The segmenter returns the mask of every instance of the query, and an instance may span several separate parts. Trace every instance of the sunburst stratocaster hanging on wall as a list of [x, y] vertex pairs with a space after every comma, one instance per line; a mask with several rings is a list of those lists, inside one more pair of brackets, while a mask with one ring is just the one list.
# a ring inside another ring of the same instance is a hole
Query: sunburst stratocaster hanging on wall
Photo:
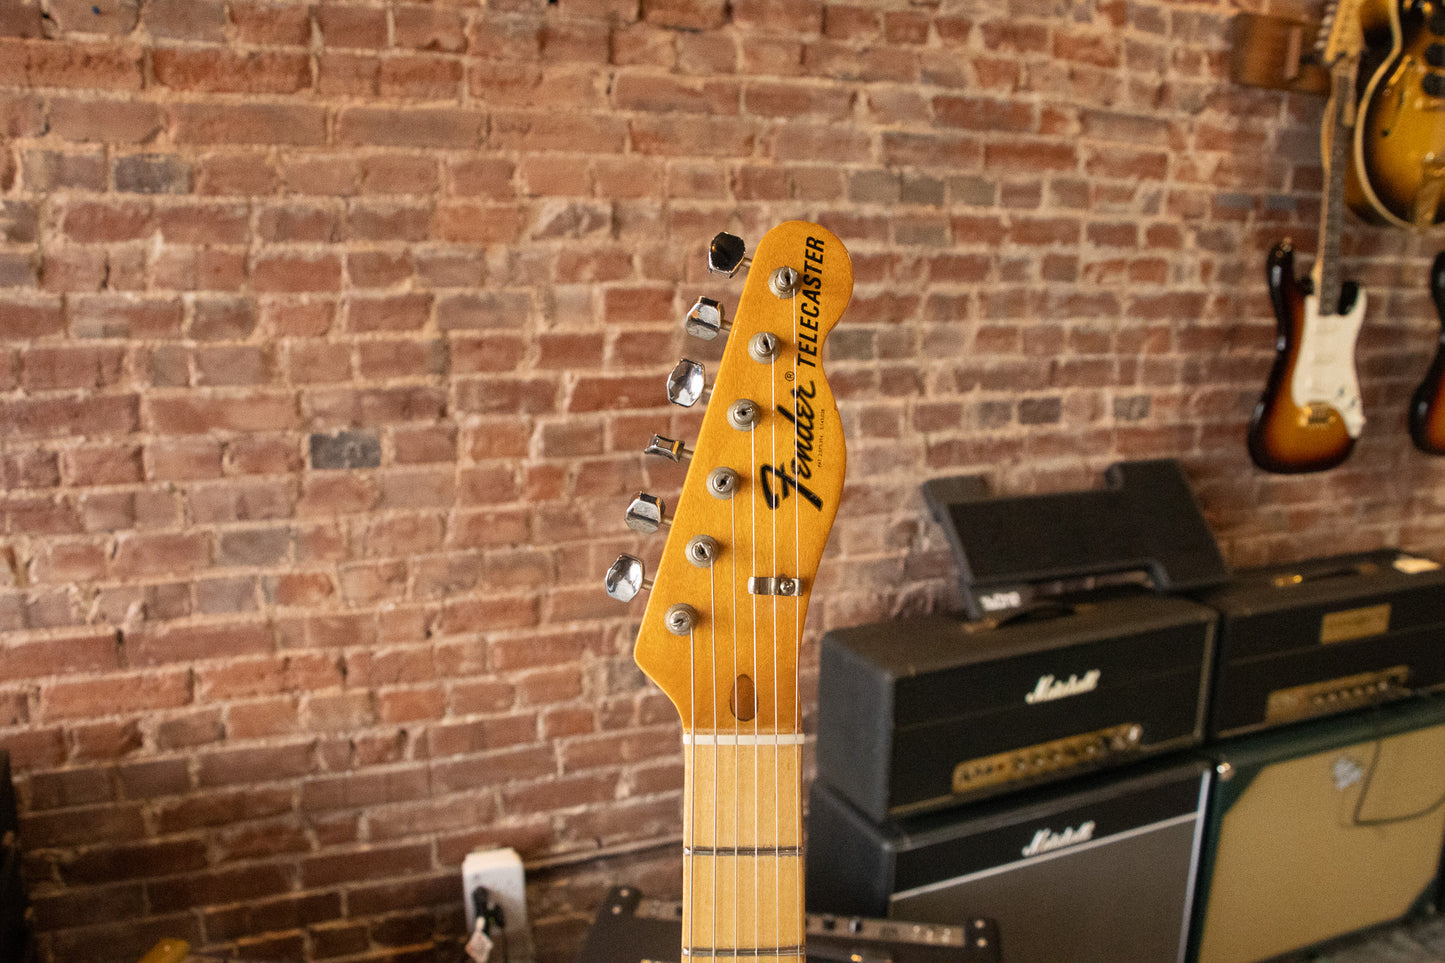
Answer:
[[[817, 568], [841, 497], [846, 457], [838, 410], [821, 368], [820, 347], [852, 296], [850, 257], [837, 237], [815, 224], [793, 221], [769, 230], [755, 251], [695, 447], [656, 436], [646, 451], [689, 464], [654, 582], [646, 582], [641, 559], [624, 554], [607, 573], [607, 594], [624, 602], [651, 588], [636, 644], [636, 661], [676, 705], [682, 720], [685, 765], [682, 959], [803, 962], [805, 925], [802, 872], [801, 731], [798, 660], [802, 628]], [[692, 405], [706, 393], [702, 366], [684, 359], [667, 380], [667, 395], [676, 404]], [[748, 262], [740, 239], [721, 233], [710, 245], [709, 267], [730, 277]], [[728, 326], [719, 303], [703, 298], [688, 315], [687, 330], [707, 338]], [[628, 524], [646, 532], [668, 523], [662, 500], [643, 494], [628, 508]]]
[[1409, 411], [1409, 426], [1413, 441], [1421, 451], [1435, 455], [1445, 455], [1445, 252], [1439, 252], [1433, 261], [1430, 276], [1430, 290], [1441, 324], [1441, 333], [1434, 359], [1425, 377], [1413, 395]]
[[[1370, 222], [1420, 230], [1435, 228], [1445, 217], [1445, 4], [1438, 0], [1362, 0], [1358, 10], [1371, 61], [1375, 64], [1360, 95], [1360, 119], [1354, 130], [1346, 195], [1349, 206]], [[1382, 61], [1372, 54], [1389, 49]]]
[[1354, 116], [1354, 91], [1362, 45], [1355, 0], [1344, 0], [1337, 9], [1323, 55], [1331, 70], [1332, 88], [1322, 124], [1322, 154], [1326, 187], [1321, 206], [1318, 253], [1307, 285], [1295, 278], [1292, 246], [1288, 240], [1273, 247], [1267, 262], [1268, 284], [1277, 324], [1276, 358], [1263, 396], [1255, 408], [1248, 432], [1248, 449], [1257, 466], [1279, 474], [1307, 472], [1333, 468], [1349, 456], [1365, 422], [1354, 365], [1354, 347], [1365, 311], [1366, 293], [1353, 282], [1342, 282], [1339, 266], [1340, 230], [1343, 217], [1346, 158]]

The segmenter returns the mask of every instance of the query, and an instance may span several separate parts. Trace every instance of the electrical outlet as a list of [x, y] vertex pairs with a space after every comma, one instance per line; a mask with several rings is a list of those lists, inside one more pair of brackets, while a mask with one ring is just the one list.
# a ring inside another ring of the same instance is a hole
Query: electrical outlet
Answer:
[[[490, 901], [501, 909], [505, 923], [505, 937], [508, 963], [528, 963], [534, 956], [527, 914], [524, 869], [519, 855], [511, 847], [474, 851], [466, 856], [462, 868], [463, 898], [467, 919], [467, 933], [473, 933], [477, 914], [473, 894], [484, 888]], [[488, 934], [499, 943], [498, 933]]]

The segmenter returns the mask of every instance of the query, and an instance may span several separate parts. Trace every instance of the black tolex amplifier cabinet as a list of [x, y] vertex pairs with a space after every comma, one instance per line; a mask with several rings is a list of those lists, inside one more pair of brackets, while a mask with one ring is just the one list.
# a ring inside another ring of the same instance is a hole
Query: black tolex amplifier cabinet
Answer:
[[1044, 787], [982, 802], [877, 825], [822, 783], [815, 784], [810, 795], [806, 888], [809, 910], [944, 923], [972, 914], [996, 919], [1008, 963], [1151, 963], [1182, 960], [1186, 949], [1209, 780], [1208, 765], [1197, 761], [1167, 764], [1160, 762], [1090, 776], [1061, 786]]
[[1289, 954], [1349, 933], [1428, 910], [1437, 904], [1442, 845], [1445, 841], [1445, 698], [1413, 697], [1399, 703], [1232, 740], [1208, 750], [1219, 772], [1212, 791], [1201, 863], [1193, 948], [1200, 963], [1241, 963]]
[[1393, 550], [1379, 550], [1243, 572], [1225, 586], [1202, 594], [1200, 599], [1221, 613], [1209, 734], [1216, 737], [1234, 735], [1339, 712], [1445, 686], [1445, 571], [1435, 562]]
[[817, 753], [818, 776], [875, 821], [941, 807], [1197, 744], [1202, 734], [1206, 680], [1215, 616], [1211, 610], [1187, 600], [1124, 590], [1072, 602], [1058, 601], [1013, 620], [971, 622], [940, 616], [882, 622], [828, 633], [822, 640]]

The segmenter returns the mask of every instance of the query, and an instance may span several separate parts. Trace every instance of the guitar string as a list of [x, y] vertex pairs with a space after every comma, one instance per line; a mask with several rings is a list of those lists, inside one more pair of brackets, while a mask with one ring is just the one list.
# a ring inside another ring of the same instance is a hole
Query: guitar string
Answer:
[[[717, 625], [712, 630], [712, 658], [707, 659], [712, 671], [707, 673], [712, 676], [712, 857], [712, 894], [707, 903], [711, 905], [712, 923], [712, 937], [707, 942], [712, 948], [712, 956], [717, 957], [718, 935], [718, 852], [720, 840], [718, 832], [718, 788], [722, 784], [718, 771], [718, 759], [722, 754], [722, 746], [718, 745], [717, 733], [721, 731], [718, 722], [718, 654]], [[713, 613], [718, 611], [717, 568], [708, 565], [708, 583], [711, 588], [709, 604]], [[733, 595], [735, 607], [737, 603], [737, 584], [734, 580]], [[737, 619], [733, 619], [733, 634], [737, 636]]]
[[[779, 623], [782, 610], [780, 597], [775, 594], [773, 600], [774, 638], [773, 667], [773, 715], [772, 726], [774, 734], [773, 757], [773, 826], [774, 845], [780, 848], [784, 845], [781, 814], [782, 786], [782, 753], [781, 732], [783, 721], [781, 716], [780, 643]], [[780, 855], [773, 861], [775, 917], [777, 921], [777, 946], [796, 942], [782, 932], [783, 911], [782, 860]], [[776, 354], [771, 365], [774, 376], [770, 380], [772, 390], [773, 458], [775, 470], [783, 468], [778, 459], [778, 411], [779, 413]], [[774, 525], [772, 574], [776, 577], [783, 575], [779, 567], [779, 529], [776, 511], [773, 516]], [[789, 303], [790, 315], [789, 322], [796, 344], [796, 314], [797, 304], [795, 296]], [[797, 577], [795, 572], [787, 574]]]
[[[742, 797], [738, 787], [741, 777], [742, 739], [735, 738], [733, 767], [734, 777], [733, 807], [734, 819], [734, 835], [733, 844], [735, 851], [741, 843], [741, 827], [742, 821], [739, 803]], [[737, 942], [738, 921], [741, 913], [741, 891], [739, 869], [740, 859], [735, 856], [733, 860], [734, 911], [733, 916], [733, 944]], [[738, 638], [735, 627], [732, 650], [733, 668], [733, 702], [738, 703], [740, 694], [737, 688], [739, 651]], [[735, 737], [741, 736], [740, 720], [737, 715], [737, 704], [733, 708], [733, 729]], [[738, 578], [736, 550], [733, 554], [734, 578], [734, 603], [736, 607]], [[736, 546], [736, 507], [734, 503], [734, 546]]]
[[[793, 630], [795, 635], [792, 701], [798, 733], [802, 736], [800, 692], [800, 679], [803, 595], [799, 594], [794, 609], [795, 616]], [[802, 579], [801, 548], [801, 520], [803, 499], [800, 492], [793, 505], [794, 534], [794, 578]], [[801, 855], [804, 843], [801, 822], [801, 746], [797, 751], [799, 759], [796, 776], [799, 781], [797, 797], [790, 797], [796, 844]], [[795, 916], [799, 924], [798, 945], [805, 945], [803, 874], [800, 855], [796, 871]], [[798, 323], [800, 306], [799, 293], [795, 291], [793, 299], [794, 345], [801, 343]], [[796, 421], [798, 413], [795, 403], [793, 447], [795, 470], [799, 460], [799, 428]], [[798, 361], [799, 353], [795, 346], [792, 356], [792, 385], [795, 392], [799, 389]], [[800, 580], [799, 591], [804, 591]]]
[[[772, 596], [772, 689], [773, 778], [774, 847], [781, 846], [781, 840], [777, 832], [777, 797], [780, 783], [779, 756], [778, 656], [779, 650], [778, 611], [778, 597], [775, 592]], [[776, 367], [775, 359], [769, 363], [770, 406], [769, 412], [771, 463], [777, 471], [778, 435]], [[772, 564], [769, 571], [771, 577], [778, 578], [778, 530], [777, 511], [770, 508], [770, 520], [772, 524]], [[780, 861], [775, 855], [773, 860], [774, 872], [774, 901], [776, 905], [780, 890], [777, 884]], [[755, 804], [759, 811], [758, 823], [761, 822], [762, 794], [760, 784], [756, 792]], [[762, 866], [758, 864], [755, 868], [755, 888], [761, 891]], [[773, 945], [782, 945], [783, 941], [779, 926], [775, 924], [777, 938], [772, 941]], [[774, 906], [774, 918], [780, 923], [781, 915]], [[760, 761], [755, 755], [755, 766]], [[757, 904], [761, 905], [761, 892]]]
[[[755, 575], [759, 568], [758, 541], [759, 530], [758, 519], [758, 497], [750, 498], [752, 529], [751, 551], [752, 557], [752, 569]], [[752, 673], [755, 678], [757, 674], [757, 661], [759, 622], [759, 604], [758, 595], [750, 593], [752, 606], [752, 647], [753, 659]], [[751, 463], [750, 479], [760, 479], [758, 468], [758, 431], [751, 431], [749, 448]], [[754, 897], [753, 944], [757, 945], [756, 935], [757, 917], [756, 907], [760, 905], [755, 891]], [[757, 773], [757, 755], [760, 747], [755, 745], [753, 749], [754, 773]], [[754, 809], [757, 809], [757, 789], [755, 776], [754, 785]], [[755, 734], [757, 717], [754, 712]], [[756, 827], [757, 819], [756, 814], [753, 821]], [[756, 691], [754, 687], [754, 699]]]
[[689, 715], [694, 739], [688, 740], [687, 793], [686, 805], [688, 830], [684, 855], [685, 885], [688, 890], [688, 929], [686, 942], [688, 947], [696, 947], [695, 935], [696, 915], [695, 909], [696, 887], [696, 862], [692, 852], [696, 847], [698, 829], [696, 804], [697, 794], [696, 782], [699, 772], [697, 765], [697, 746], [698, 714], [696, 692], [697, 637], [695, 624], [689, 631]]

